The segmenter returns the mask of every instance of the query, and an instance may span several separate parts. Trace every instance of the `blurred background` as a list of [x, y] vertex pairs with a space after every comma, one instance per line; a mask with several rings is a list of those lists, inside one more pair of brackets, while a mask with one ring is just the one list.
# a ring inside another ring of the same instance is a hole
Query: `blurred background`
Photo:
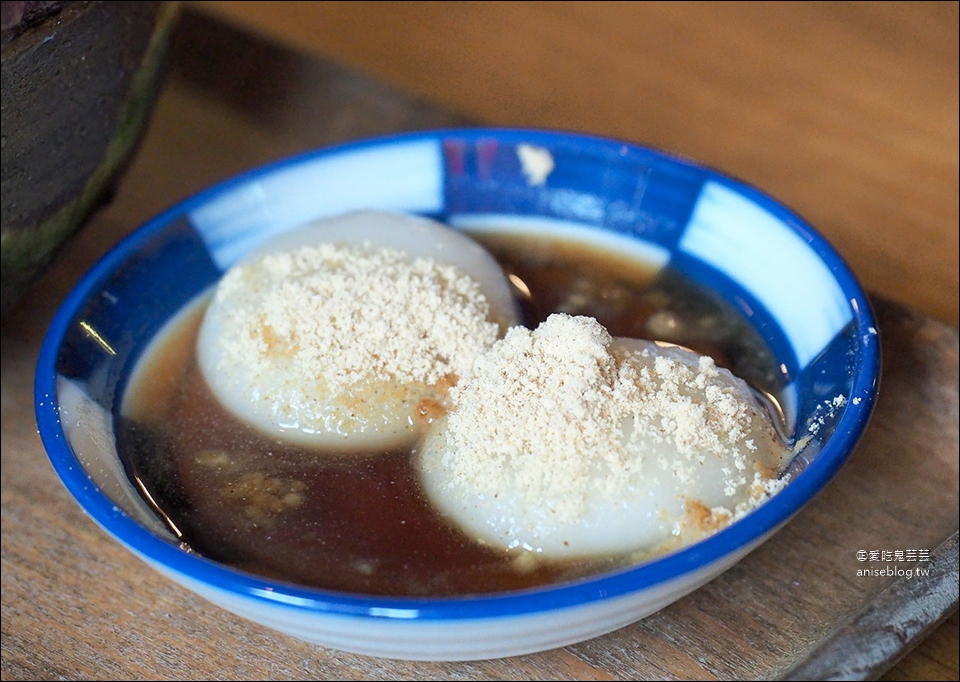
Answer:
[[187, 4], [291, 47], [337, 61], [487, 125], [553, 127], [622, 138], [656, 146], [723, 169], [785, 201], [829, 237], [870, 289], [910, 304], [956, 327], [958, 320], [958, 2], [691, 3], [603, 2], [199, 2]]
[[[483, 125], [559, 128], [621, 138], [661, 148], [725, 170], [783, 200], [825, 234], [852, 266], [868, 289], [907, 304], [955, 327], [958, 323], [958, 116], [958, 2], [681, 3], [629, 2], [189, 2], [189, 8], [256, 33], [280, 45], [337, 62]], [[956, 614], [883, 679], [958, 679], [958, 618]]]
[[[106, 244], [95, 237], [125, 234], [172, 203], [241, 170], [347, 137], [416, 125], [424, 128], [453, 123], [562, 129], [619, 138], [664, 149], [730, 173], [787, 203], [832, 242], [870, 292], [891, 298], [954, 327], [958, 326], [958, 234], [960, 230], [958, 2], [592, 2], [180, 2], [191, 16], [176, 39], [171, 74], [125, 184], [114, 195], [113, 178], [125, 169], [126, 158], [104, 173], [75, 215], [79, 220], [97, 201], [106, 203], [54, 279], [42, 279], [4, 325], [5, 376], [12, 376], [12, 347], [37, 347], [40, 321]], [[51, 86], [55, 129], [69, 136], [70, 144], [50, 145], [53, 150], [76, 150], [93, 141], [91, 122], [108, 123], [106, 117], [73, 115], [71, 91], [50, 75], [78, 84], [66, 68], [10, 79], [4, 66], [4, 209], [10, 208], [17, 142], [40, 140], [40, 118], [23, 115], [24, 126], [10, 124], [7, 96]], [[120, 43], [106, 39], [105, 16], [128, 31], [141, 24], [136, 52], [105, 56], [135, 83], [154, 70], [134, 68], [144, 53], [161, 63], [170, 3], [3, 3], [5, 29], [12, 6], [73, 6], [91, 21], [82, 33], [97, 49]], [[882, 679], [958, 679], [958, 618], [956, 613]], [[122, 151], [134, 151], [153, 96], [151, 86], [125, 119]], [[43, 150], [21, 156], [44, 164], [74, 202], [80, 181], [65, 183], [67, 164]], [[20, 444], [37, 441], [32, 422], [5, 417], [5, 431]], [[4, 36], [4, 63], [57, 45], [42, 35], [16, 53]], [[31, 544], [26, 560], [3, 574], [35, 578], [35, 549]], [[90, 66], [82, 72], [109, 95], [119, 84]], [[338, 98], [362, 103], [363, 121], [347, 120], [351, 111], [328, 104]], [[20, 518], [15, 496], [4, 490], [4, 520]], [[219, 21], [261, 37], [278, 50], [222, 29]], [[20, 471], [33, 471], [31, 451], [20, 445]], [[91, 53], [53, 62], [57, 65], [92, 63]], [[25, 519], [49, 509], [24, 503]], [[8, 221], [4, 219], [4, 272], [7, 276]], [[26, 168], [24, 186], [37, 187], [32, 168]], [[394, 97], [371, 84], [386, 84], [405, 96]], [[88, 166], [95, 167], [104, 152], [94, 148]], [[16, 357], [32, 369], [32, 350]], [[104, 127], [102, 144], [117, 131]], [[135, 6], [144, 18], [124, 16]], [[66, 13], [55, 30], [63, 37]], [[110, 98], [94, 100], [116, 110]], [[231, 57], [246, 48], [245, 59]]]

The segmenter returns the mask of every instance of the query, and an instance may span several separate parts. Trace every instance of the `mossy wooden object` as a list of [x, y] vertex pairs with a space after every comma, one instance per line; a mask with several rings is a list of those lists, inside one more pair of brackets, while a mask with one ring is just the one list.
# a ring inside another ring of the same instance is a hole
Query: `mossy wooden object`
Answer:
[[2, 136], [2, 312], [6, 313], [53, 258], [60, 247], [85, 223], [93, 211], [103, 205], [132, 157], [148, 121], [162, 77], [169, 43], [179, 10], [178, 2], [66, 2], [47, 4], [53, 12], [30, 18], [30, 3], [5, 3], [2, 54], [2, 105], [0, 109]]

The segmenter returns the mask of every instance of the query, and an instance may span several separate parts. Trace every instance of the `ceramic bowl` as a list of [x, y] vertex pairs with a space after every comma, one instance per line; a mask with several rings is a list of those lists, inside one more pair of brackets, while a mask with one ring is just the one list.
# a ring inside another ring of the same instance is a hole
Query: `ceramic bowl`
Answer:
[[[601, 635], [648, 616], [722, 573], [783, 526], [837, 474], [866, 429], [878, 389], [879, 339], [868, 299], [855, 277], [828, 242], [800, 217], [760, 190], [697, 163], [623, 141], [553, 131], [468, 129], [397, 135], [313, 151], [248, 172], [187, 199], [145, 225], [109, 252], [68, 295], [46, 335], [36, 373], [36, 411], [40, 433], [55, 471], [79, 504], [106, 532], [156, 570], [225, 609], [309, 642], [362, 654], [406, 659], [465, 660], [509, 656], [555, 648]], [[356, 209], [387, 209], [431, 216], [460, 229], [497, 221], [536, 225], [540, 231], [586, 235], [600, 242], [656, 251], [667, 266], [727, 299], [774, 353], [783, 384], [783, 407], [799, 446], [789, 470], [790, 480], [776, 496], [741, 519], [696, 544], [632, 567], [550, 587], [472, 597], [386, 598], [301, 587], [248, 574], [186, 551], [136, 492], [118, 458], [113, 430], [122, 396], [133, 367], [149, 341], [180, 308], [213, 285], [232, 263], [269, 237], [312, 220]]]

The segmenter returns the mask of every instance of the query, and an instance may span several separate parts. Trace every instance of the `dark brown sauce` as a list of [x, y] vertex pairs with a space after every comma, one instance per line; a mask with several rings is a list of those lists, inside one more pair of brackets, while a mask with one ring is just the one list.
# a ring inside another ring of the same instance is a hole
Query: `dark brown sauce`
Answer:
[[[555, 561], [518, 562], [515, 555], [478, 544], [443, 519], [428, 503], [418, 484], [410, 450], [355, 455], [331, 455], [276, 441], [245, 425], [222, 409], [203, 381], [192, 352], [203, 307], [197, 306], [146, 363], [139, 385], [145, 388], [128, 398], [128, 408], [118, 422], [118, 447], [129, 474], [148, 495], [158, 513], [194, 552], [251, 573], [296, 584], [359, 594], [422, 596], [463, 595], [506, 591], [571, 580], [618, 566], [631, 559], [625, 556]], [[649, 320], [677, 334], [669, 340], [709, 354], [761, 389], [774, 392], [776, 378], [768, 350], [733, 310], [726, 309], [687, 282], [666, 271], [655, 277], [639, 264], [580, 246], [527, 238], [480, 237], [515, 282], [525, 325], [533, 327], [555, 311], [594, 316], [615, 335], [651, 338]]]

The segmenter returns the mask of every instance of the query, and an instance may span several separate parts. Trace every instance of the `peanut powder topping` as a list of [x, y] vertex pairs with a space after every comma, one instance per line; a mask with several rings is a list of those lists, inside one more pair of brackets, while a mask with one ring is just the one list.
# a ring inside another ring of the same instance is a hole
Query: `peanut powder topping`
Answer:
[[447, 408], [447, 390], [498, 337], [501, 327], [491, 319], [489, 303], [477, 282], [457, 268], [426, 257], [415, 258], [400, 250], [359, 245], [319, 243], [267, 254], [228, 270], [219, 284], [200, 335], [201, 365], [218, 394], [253, 422], [297, 438], [322, 438], [327, 445], [350, 447], [389, 447], [415, 437], [419, 430]]
[[322, 244], [264, 256], [259, 262], [226, 273], [217, 295], [221, 301], [239, 292], [247, 296], [252, 288], [257, 295], [239, 303], [222, 343], [224, 362], [249, 364], [257, 371], [267, 371], [276, 357], [293, 359], [305, 376], [320, 378], [330, 391], [338, 392], [370, 378], [433, 385], [449, 375], [461, 375], [498, 336], [498, 325], [488, 321], [489, 306], [477, 283], [454, 268], [423, 257], [411, 261], [402, 251]]
[[451, 391], [452, 408], [426, 447], [425, 467], [444, 473], [428, 473], [428, 479], [441, 478], [450, 496], [480, 500], [478, 506], [494, 504], [503, 518], [511, 514], [500, 507], [502, 498], [518, 499], [512, 508], [517, 519], [504, 534], [537, 536], [550, 524], [577, 524], [609, 500], [657, 499], [664, 502], [649, 514], [665, 514], [693, 501], [710, 508], [723, 504], [733, 507], [746, 496], [759, 462], [772, 471], [783, 449], [771, 422], [752, 398], [745, 384], [725, 370], [718, 369], [713, 360], [680, 348], [629, 339], [614, 339], [594, 318], [553, 314], [535, 330], [515, 326], [488, 352], [478, 357], [472, 368]]

